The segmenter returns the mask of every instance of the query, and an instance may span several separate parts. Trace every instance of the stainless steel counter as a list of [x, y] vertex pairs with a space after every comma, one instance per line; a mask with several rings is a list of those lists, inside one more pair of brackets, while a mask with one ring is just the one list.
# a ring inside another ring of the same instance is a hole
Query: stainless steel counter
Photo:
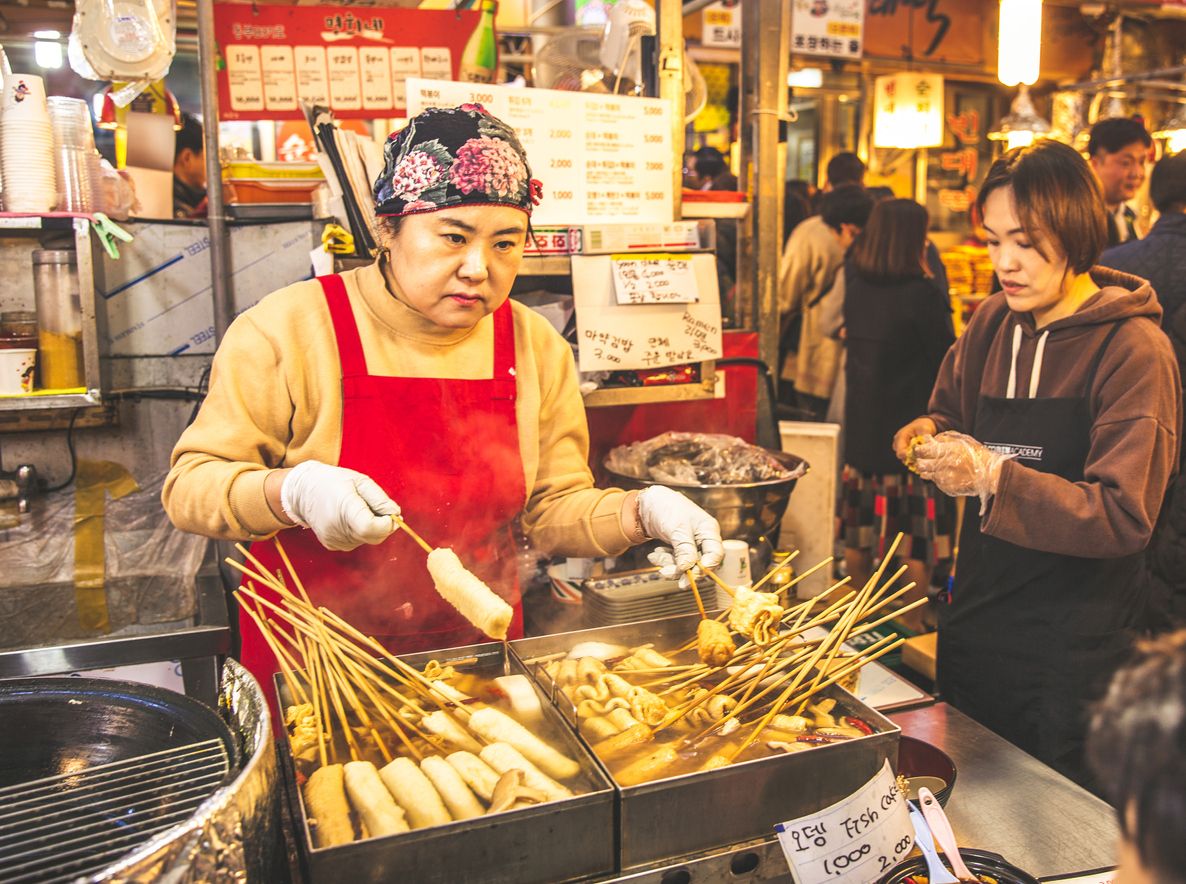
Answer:
[[1118, 829], [1111, 806], [945, 703], [927, 707], [890, 715], [904, 733], [942, 748], [954, 761], [959, 773], [946, 811], [961, 846], [991, 850], [1039, 878], [1114, 865]]
[[217, 658], [230, 652], [230, 635], [226, 599], [217, 568], [203, 571], [196, 577], [197, 613], [192, 619], [179, 624], [162, 625], [159, 630], [65, 642], [61, 644], [0, 651], [0, 679], [46, 675], [75, 671], [171, 660], [180, 660], [187, 695], [212, 704], [216, 701], [219, 681]]

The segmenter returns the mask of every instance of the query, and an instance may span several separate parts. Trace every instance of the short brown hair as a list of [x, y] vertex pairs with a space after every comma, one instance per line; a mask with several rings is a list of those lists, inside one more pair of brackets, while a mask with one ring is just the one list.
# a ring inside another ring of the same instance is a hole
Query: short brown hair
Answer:
[[1044, 259], [1052, 260], [1043, 248], [1043, 241], [1053, 245], [1066, 257], [1068, 268], [1077, 274], [1087, 272], [1098, 260], [1107, 242], [1106, 210], [1099, 182], [1082, 156], [1069, 146], [1051, 139], [1042, 139], [1029, 146], [1012, 149], [993, 163], [978, 195], [977, 206], [982, 216], [988, 195], [1006, 186], [1012, 189], [1014, 207], [1023, 229]]
[[924, 255], [929, 218], [927, 210], [912, 199], [897, 198], [880, 201], [874, 206], [867, 223], [853, 243], [852, 262], [857, 271], [872, 282], [893, 283], [928, 275]]

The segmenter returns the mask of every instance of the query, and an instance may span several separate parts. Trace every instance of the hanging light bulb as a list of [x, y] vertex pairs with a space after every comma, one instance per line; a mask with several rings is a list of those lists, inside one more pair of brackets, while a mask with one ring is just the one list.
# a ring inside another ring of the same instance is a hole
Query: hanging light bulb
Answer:
[[1006, 86], [1031, 85], [1038, 79], [1040, 67], [1042, 8], [1042, 0], [1000, 0], [999, 23], [998, 79]]
[[995, 127], [987, 134], [990, 140], [1002, 140], [1006, 142], [1006, 149], [1030, 145], [1037, 138], [1049, 136], [1052, 128], [1049, 122], [1037, 114], [1029, 95], [1029, 91], [1027, 85], [1021, 85], [1018, 93], [1011, 106], [1010, 113], [1001, 119]]
[[1179, 108], [1162, 125], [1160, 129], [1152, 133], [1153, 138], [1161, 138], [1166, 140], [1166, 154], [1175, 154], [1186, 148], [1186, 108]]

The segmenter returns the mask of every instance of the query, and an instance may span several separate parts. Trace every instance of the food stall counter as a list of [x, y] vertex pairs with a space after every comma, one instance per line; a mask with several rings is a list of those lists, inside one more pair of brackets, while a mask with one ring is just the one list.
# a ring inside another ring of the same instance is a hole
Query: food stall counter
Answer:
[[1040, 878], [1114, 866], [1118, 830], [1115, 815], [1110, 805], [945, 703], [889, 715], [905, 734], [931, 743], [950, 755], [959, 773], [946, 811], [960, 846], [997, 852], [1013, 864]]

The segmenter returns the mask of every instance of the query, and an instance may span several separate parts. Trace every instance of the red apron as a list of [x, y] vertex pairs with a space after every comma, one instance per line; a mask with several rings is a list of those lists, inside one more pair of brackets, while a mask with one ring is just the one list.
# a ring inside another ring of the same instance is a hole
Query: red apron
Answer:
[[[464, 564], [516, 609], [508, 637], [522, 636], [522, 616], [513, 525], [527, 502], [515, 411], [516, 388], [513, 316], [509, 300], [494, 312], [493, 377], [489, 379], [453, 379], [370, 376], [352, 309], [340, 276], [321, 277], [334, 328], [342, 370], [343, 396], [342, 446], [338, 465], [369, 475], [397, 502], [410, 525], [432, 545], [453, 547]], [[314, 604], [324, 605], [398, 654], [471, 644], [489, 640], [436, 592], [426, 564], [426, 553], [400, 530], [382, 543], [344, 552], [325, 550], [311, 529], [298, 528], [282, 532], [281, 541]], [[269, 697], [276, 661], [253, 622], [240, 611], [241, 662], [260, 681]], [[251, 551], [273, 574], [284, 567], [272, 543], [256, 543]]]

